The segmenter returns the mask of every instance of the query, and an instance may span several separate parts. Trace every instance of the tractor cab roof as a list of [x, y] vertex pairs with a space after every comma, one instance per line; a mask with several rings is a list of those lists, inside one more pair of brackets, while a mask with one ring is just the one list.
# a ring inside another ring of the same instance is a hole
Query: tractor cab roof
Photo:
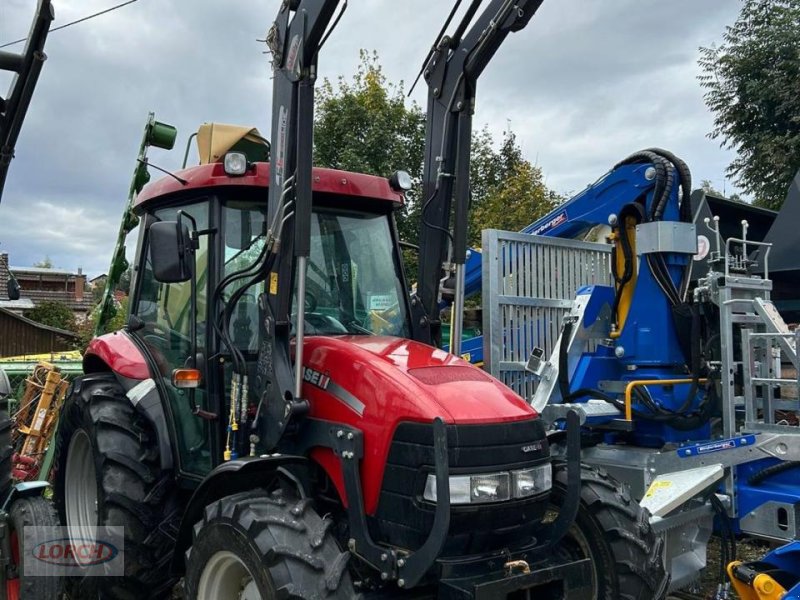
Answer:
[[[172, 176], [166, 176], [144, 187], [134, 202], [134, 209], [138, 211], [167, 198], [174, 201], [176, 195], [223, 187], [239, 187], [243, 186], [268, 189], [270, 178], [270, 144], [255, 127], [205, 122], [191, 138], [195, 139], [200, 164], [177, 172]], [[404, 201], [404, 194], [393, 189], [387, 178], [330, 169], [314, 168], [312, 192], [359, 198], [369, 201], [391, 202], [400, 207]], [[248, 162], [248, 167], [243, 175], [229, 175], [224, 168], [225, 155], [230, 152], [244, 153]]]
[[[211, 190], [217, 188], [246, 186], [267, 189], [269, 185], [270, 173], [270, 164], [265, 162], [254, 162], [243, 176], [232, 176], [227, 174], [221, 162], [214, 162], [185, 169], [174, 173], [176, 177], [166, 176], [145, 186], [135, 200], [134, 208], [138, 211], [157, 203], [159, 199], [192, 191]], [[392, 189], [387, 178], [382, 177], [324, 168], [314, 168], [313, 173], [313, 192], [353, 197], [362, 197], [366, 201], [390, 202], [399, 207], [404, 203], [404, 194]]]

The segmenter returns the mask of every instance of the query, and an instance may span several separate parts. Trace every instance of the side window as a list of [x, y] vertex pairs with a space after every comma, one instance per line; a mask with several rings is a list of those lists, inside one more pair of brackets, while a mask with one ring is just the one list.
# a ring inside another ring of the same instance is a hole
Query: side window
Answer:
[[[172, 370], [186, 365], [191, 353], [191, 320], [195, 318], [190, 309], [191, 291], [191, 282], [161, 283], [154, 279], [149, 252], [146, 248], [144, 264], [141, 271], [138, 298], [132, 312], [145, 324], [137, 334], [147, 347], [156, 364], [156, 369], [170, 396], [170, 403], [180, 444], [181, 467], [185, 470], [202, 474], [209, 470], [211, 465], [206, 423], [192, 414], [187, 390], [174, 388], [171, 382]], [[209, 240], [208, 236], [201, 236], [199, 242], [200, 246], [196, 253], [197, 295], [197, 313], [196, 317], [198, 350], [202, 351], [205, 346], [207, 313]], [[183, 211], [196, 218], [198, 229], [206, 229], [208, 225], [208, 203], [204, 202], [181, 207]], [[178, 208], [169, 208], [155, 212], [155, 218], [163, 221], [176, 220]], [[207, 408], [207, 396], [204, 389], [196, 389], [195, 401], [201, 408]]]
[[[141, 278], [140, 291], [134, 312], [144, 323], [145, 341], [161, 352], [167, 361], [164, 367], [169, 367], [169, 371], [178, 366], [182, 366], [189, 353], [191, 324], [192, 317], [190, 309], [191, 289], [190, 282], [162, 283], [154, 279], [149, 251], [145, 252], [145, 262]], [[196, 253], [197, 293], [197, 325], [198, 347], [202, 348], [205, 344], [208, 276], [208, 236], [201, 236], [199, 240], [200, 246]], [[180, 207], [183, 211], [189, 214], [197, 220], [198, 229], [208, 228], [208, 205], [204, 203]], [[177, 207], [156, 211], [155, 215], [158, 220], [173, 220], [177, 218]]]

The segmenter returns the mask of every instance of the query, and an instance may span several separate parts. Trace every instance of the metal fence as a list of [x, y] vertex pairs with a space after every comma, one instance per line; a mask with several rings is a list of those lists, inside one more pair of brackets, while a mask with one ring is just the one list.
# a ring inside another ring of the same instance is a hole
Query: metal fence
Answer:
[[524, 368], [532, 349], [537, 346], [544, 349], [546, 358], [550, 356], [559, 334], [563, 316], [569, 309], [578, 289], [583, 286], [595, 284], [611, 285], [610, 263], [611, 247], [605, 244], [582, 242], [494, 230], [484, 230], [482, 236], [482, 263], [484, 350], [485, 369], [524, 398], [529, 398], [535, 390], [533, 378]]

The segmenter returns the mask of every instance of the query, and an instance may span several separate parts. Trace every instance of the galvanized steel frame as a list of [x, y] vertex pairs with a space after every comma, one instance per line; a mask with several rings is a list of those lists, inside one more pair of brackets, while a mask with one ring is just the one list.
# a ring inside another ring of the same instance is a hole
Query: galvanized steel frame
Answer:
[[596, 284], [611, 285], [611, 247], [605, 244], [539, 236], [489, 229], [482, 232], [483, 333], [485, 369], [524, 398], [530, 398], [535, 390], [534, 377], [524, 370], [531, 351], [536, 345], [543, 348], [546, 356], [550, 356], [560, 333], [562, 319], [571, 307], [577, 291], [582, 286]]

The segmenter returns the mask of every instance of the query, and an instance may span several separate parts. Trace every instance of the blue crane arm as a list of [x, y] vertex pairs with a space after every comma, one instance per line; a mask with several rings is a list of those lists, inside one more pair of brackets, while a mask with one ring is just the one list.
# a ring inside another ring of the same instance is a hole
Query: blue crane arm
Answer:
[[522, 229], [521, 233], [567, 238], [574, 238], [583, 234], [596, 225], [608, 223], [609, 215], [618, 213], [622, 207], [638, 199], [654, 187], [654, 178], [647, 179], [648, 168], [652, 173], [652, 166], [646, 163], [621, 165], [611, 170], [581, 192], [543, 217]]
[[[567, 238], [575, 238], [584, 234], [594, 226], [607, 223], [609, 215], [619, 213], [621, 208], [653, 190], [656, 181], [652, 176], [652, 165], [645, 163], [625, 164], [615, 167], [581, 192], [549, 213], [522, 229], [521, 233]], [[480, 292], [482, 284], [482, 263], [480, 250], [471, 249], [465, 270], [465, 291], [467, 297]]]

